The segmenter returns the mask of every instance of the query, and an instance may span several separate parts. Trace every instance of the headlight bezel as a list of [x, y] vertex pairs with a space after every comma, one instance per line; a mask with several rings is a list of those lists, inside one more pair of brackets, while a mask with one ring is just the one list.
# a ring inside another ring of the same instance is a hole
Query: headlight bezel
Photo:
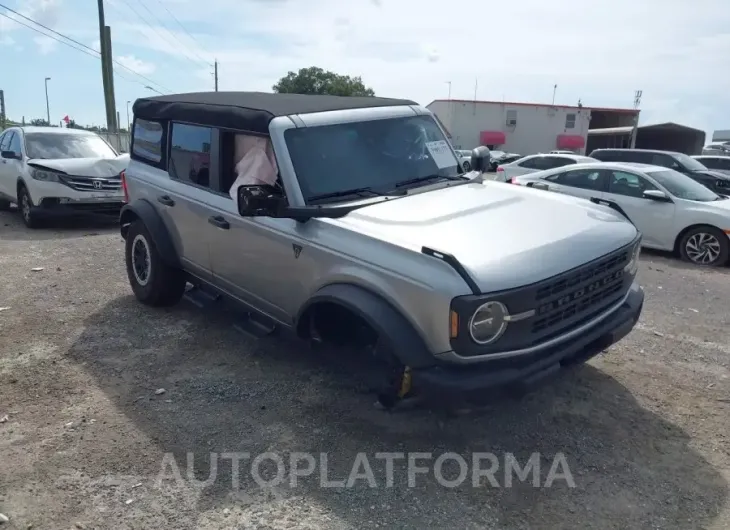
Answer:
[[34, 168], [30, 168], [30, 174], [33, 179], [38, 181], [45, 182], [60, 182], [59, 173], [50, 170], [44, 169]]
[[631, 251], [631, 257], [628, 263], [624, 268], [624, 272], [628, 274], [633, 276], [637, 274], [639, 265], [641, 250], [641, 237], [635, 244]]
[[[469, 336], [474, 343], [480, 346], [486, 346], [497, 342], [504, 334], [507, 329], [509, 322], [509, 312], [505, 304], [497, 300], [487, 300], [476, 308], [469, 319], [468, 326]], [[478, 324], [477, 317], [483, 312], [487, 311], [490, 306], [498, 309], [501, 314], [499, 324], [495, 332], [486, 340], [475, 337], [475, 326]]]

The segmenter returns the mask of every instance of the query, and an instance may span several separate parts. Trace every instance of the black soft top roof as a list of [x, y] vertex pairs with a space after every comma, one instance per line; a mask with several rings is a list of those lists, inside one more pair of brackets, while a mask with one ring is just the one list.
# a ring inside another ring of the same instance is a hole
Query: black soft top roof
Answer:
[[170, 120], [243, 130], [264, 134], [268, 134], [269, 123], [274, 117], [301, 114], [350, 109], [409, 105], [417, 105], [414, 101], [372, 97], [349, 97], [320, 95], [280, 94], [256, 92], [202, 92], [196, 93], [176, 94], [137, 99], [132, 107], [136, 118], [152, 120]]

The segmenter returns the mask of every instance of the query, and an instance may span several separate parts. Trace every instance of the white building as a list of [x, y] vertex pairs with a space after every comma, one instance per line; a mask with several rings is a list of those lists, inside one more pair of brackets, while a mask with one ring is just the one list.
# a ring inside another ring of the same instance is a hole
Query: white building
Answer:
[[603, 128], [628, 126], [638, 122], [639, 109], [614, 109], [521, 103], [457, 100], [435, 100], [427, 106], [438, 118], [449, 133], [455, 149], [472, 149], [481, 145], [500, 150], [526, 155], [560, 149], [585, 154], [589, 128]]

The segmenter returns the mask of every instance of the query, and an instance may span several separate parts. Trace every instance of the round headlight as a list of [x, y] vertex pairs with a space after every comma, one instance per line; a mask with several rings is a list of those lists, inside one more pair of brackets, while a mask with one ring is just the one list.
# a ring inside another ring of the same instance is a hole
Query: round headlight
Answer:
[[504, 332], [507, 326], [507, 319], [508, 311], [504, 304], [496, 301], [490, 301], [481, 305], [475, 312], [471, 318], [469, 324], [469, 329], [472, 339], [477, 343], [483, 345], [491, 343], [499, 339]]

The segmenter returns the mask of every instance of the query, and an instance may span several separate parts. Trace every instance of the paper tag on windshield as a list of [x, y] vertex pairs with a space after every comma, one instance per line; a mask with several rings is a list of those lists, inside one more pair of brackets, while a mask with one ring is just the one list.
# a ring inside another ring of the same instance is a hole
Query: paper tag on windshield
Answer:
[[453, 154], [446, 141], [433, 141], [425, 144], [432, 158], [439, 169], [456, 166], [457, 162]]

